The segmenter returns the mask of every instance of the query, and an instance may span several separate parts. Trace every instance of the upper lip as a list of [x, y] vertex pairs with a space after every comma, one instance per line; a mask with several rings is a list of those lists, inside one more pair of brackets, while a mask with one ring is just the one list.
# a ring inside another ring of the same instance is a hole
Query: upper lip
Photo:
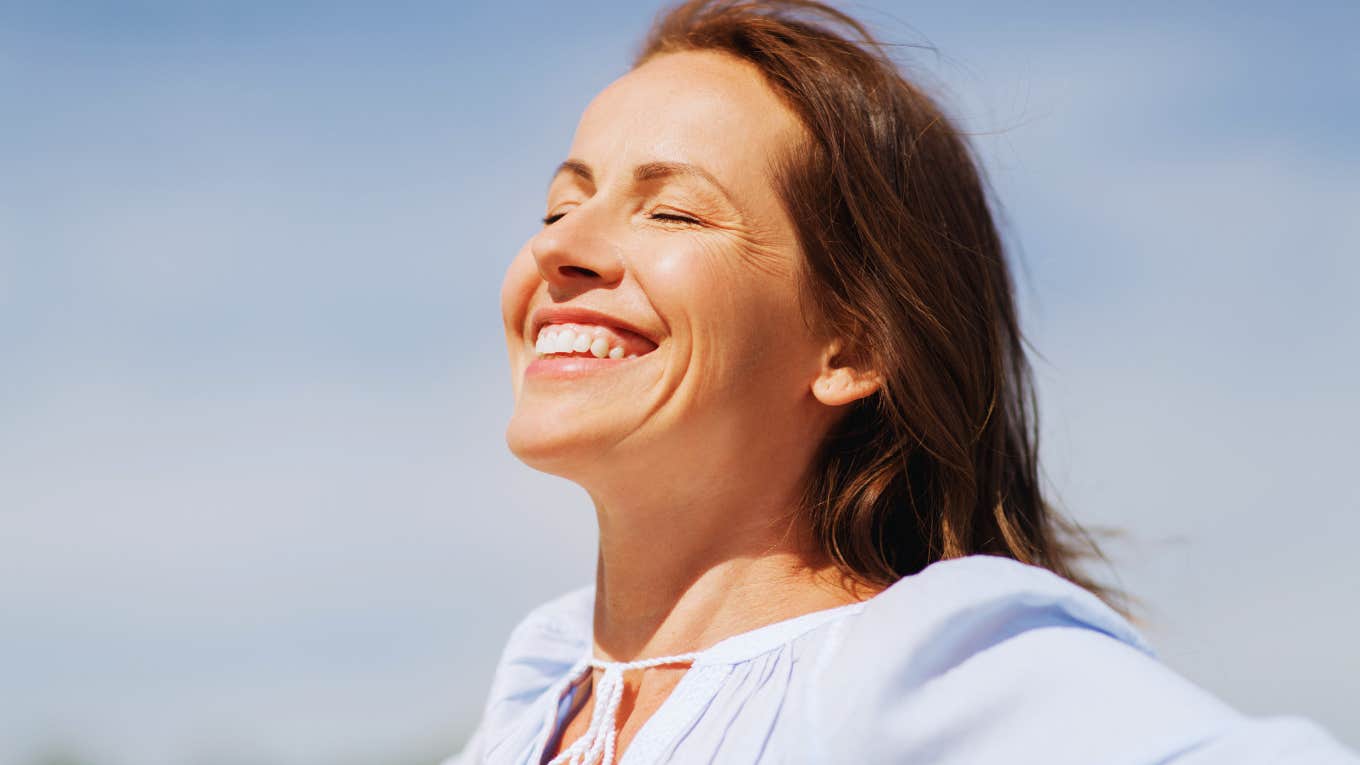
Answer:
[[646, 331], [628, 322], [606, 313], [584, 307], [568, 306], [546, 306], [533, 311], [532, 316], [530, 339], [536, 338], [542, 327], [551, 323], [577, 323], [602, 325], [637, 335], [656, 345], [656, 340]]

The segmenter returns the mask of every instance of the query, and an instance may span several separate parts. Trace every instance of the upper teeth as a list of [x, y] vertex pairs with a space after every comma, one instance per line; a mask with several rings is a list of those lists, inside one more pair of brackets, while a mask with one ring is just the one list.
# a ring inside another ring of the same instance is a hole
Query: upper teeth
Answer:
[[[570, 327], [562, 327], [549, 325], [541, 329], [535, 345], [536, 352], [542, 355], [550, 355], [555, 353], [588, 352], [598, 358], [608, 357], [612, 359], [619, 359], [624, 357], [625, 350], [620, 345], [611, 347], [610, 340], [604, 336], [607, 331], [600, 327], [574, 329]], [[633, 358], [637, 354], [629, 354], [628, 358]]]

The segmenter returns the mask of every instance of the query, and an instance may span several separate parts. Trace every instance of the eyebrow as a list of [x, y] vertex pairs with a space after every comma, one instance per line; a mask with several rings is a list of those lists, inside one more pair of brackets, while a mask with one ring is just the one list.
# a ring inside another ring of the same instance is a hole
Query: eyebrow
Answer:
[[[691, 163], [675, 161], [652, 161], [638, 165], [633, 172], [634, 181], [638, 183], [670, 177], [694, 177], [702, 179], [716, 188], [730, 204], [740, 210], [733, 196], [717, 178], [704, 168]], [[593, 172], [587, 163], [577, 159], [568, 159], [560, 164], [553, 173], [550, 182], [566, 171], [593, 185], [595, 181]]]

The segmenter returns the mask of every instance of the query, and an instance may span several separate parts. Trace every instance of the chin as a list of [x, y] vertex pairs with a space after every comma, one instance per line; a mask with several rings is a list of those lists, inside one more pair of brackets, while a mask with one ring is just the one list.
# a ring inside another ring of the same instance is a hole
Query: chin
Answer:
[[530, 417], [517, 411], [511, 418], [505, 433], [506, 444], [513, 455], [526, 465], [538, 471], [563, 477], [572, 480], [585, 473], [602, 460], [607, 439], [601, 434], [591, 434], [578, 422], [562, 418], [536, 414]]

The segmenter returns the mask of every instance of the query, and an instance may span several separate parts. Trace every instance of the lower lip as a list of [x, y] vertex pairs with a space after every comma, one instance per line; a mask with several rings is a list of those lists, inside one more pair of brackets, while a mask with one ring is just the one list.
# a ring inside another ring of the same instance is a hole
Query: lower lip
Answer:
[[571, 379], [586, 376], [636, 362], [643, 357], [626, 358], [620, 359], [566, 356], [536, 359], [529, 364], [525, 372], [525, 377], [544, 378]]

